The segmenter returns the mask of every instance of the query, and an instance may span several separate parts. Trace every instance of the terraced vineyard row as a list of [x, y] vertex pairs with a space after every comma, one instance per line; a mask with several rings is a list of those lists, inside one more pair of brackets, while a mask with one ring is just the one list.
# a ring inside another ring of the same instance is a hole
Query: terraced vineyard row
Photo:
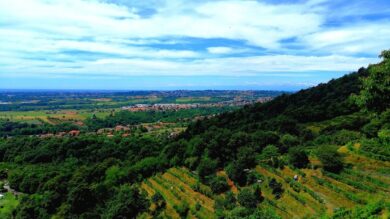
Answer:
[[[386, 174], [390, 167], [388, 163], [367, 158], [344, 149], [345, 160], [351, 166], [339, 174], [321, 171], [320, 169], [297, 169], [286, 166], [282, 169], [277, 169], [266, 166], [257, 166], [253, 171], [261, 175], [262, 181], [255, 183], [260, 187], [263, 200], [259, 205], [265, 208], [270, 208], [283, 218], [296, 218], [319, 217], [325, 214], [333, 214], [337, 209], [350, 208], [361, 205], [390, 201], [390, 175]], [[200, 183], [196, 174], [184, 168], [171, 168], [163, 174], [156, 175], [144, 181], [142, 185], [150, 197], [159, 192], [166, 202], [166, 207], [160, 215], [166, 218], [215, 218], [214, 200], [218, 197], [224, 197], [225, 194], [218, 195], [213, 193], [209, 187]], [[220, 171], [217, 175], [225, 177], [233, 194], [237, 195], [243, 188], [233, 184], [224, 171]], [[269, 185], [272, 179], [281, 184], [283, 191], [281, 197], [276, 197]], [[386, 210], [380, 214], [385, 218], [390, 213]], [[365, 165], [356, 164], [357, 159], [365, 161]], [[298, 176], [298, 180], [294, 180], [294, 176]]]
[[[213, 199], [201, 193], [194, 190], [193, 187], [197, 184], [197, 180], [188, 170], [184, 169], [173, 168], [162, 174], [157, 175], [145, 180], [142, 184], [142, 188], [146, 190], [149, 196], [151, 197], [156, 193], [160, 193], [163, 197], [167, 204], [165, 209], [161, 214], [161, 216], [169, 218], [179, 218], [183, 217], [192, 218], [214, 218], [214, 203]], [[208, 188], [204, 185], [199, 185], [203, 188]]]

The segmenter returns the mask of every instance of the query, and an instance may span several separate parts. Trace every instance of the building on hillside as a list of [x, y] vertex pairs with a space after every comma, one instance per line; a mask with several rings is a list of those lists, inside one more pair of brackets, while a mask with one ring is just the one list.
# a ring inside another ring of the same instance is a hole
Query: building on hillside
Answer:
[[121, 125], [117, 125], [115, 128], [115, 131], [120, 132], [118, 131], [122, 131], [126, 132], [130, 131], [130, 128], [126, 126]]
[[78, 130], [71, 130], [68, 134], [73, 137], [75, 137], [79, 135], [80, 133], [80, 131]]

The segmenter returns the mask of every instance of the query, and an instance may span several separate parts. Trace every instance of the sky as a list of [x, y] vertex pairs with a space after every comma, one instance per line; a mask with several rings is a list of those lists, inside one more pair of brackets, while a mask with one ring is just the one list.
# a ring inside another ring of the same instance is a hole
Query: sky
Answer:
[[343, 75], [379, 61], [378, 55], [381, 51], [390, 47], [390, 0], [369, 1], [365, 0], [253, 0], [227, 1], [209, 0], [57, 0], [0, 0], [0, 89], [68, 89], [145, 90], [205, 89], [296, 90], [312, 86]]

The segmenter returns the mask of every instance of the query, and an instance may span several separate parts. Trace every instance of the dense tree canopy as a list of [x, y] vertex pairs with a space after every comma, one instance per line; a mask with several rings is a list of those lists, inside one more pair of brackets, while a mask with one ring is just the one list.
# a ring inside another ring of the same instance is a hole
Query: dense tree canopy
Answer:
[[384, 50], [379, 57], [383, 58], [383, 60], [380, 64], [374, 65], [369, 66], [368, 71], [368, 75], [362, 79], [363, 85], [359, 95], [356, 99], [358, 104], [368, 110], [372, 110], [374, 111], [381, 112], [390, 107], [390, 54], [390, 50]]

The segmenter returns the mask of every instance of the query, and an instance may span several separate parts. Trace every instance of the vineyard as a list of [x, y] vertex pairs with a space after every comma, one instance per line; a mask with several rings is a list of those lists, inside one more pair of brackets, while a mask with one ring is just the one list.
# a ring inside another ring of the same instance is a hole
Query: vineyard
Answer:
[[[390, 163], [376, 160], [355, 153], [342, 146], [339, 150], [343, 154], [349, 168], [339, 174], [323, 171], [314, 167], [313, 168], [299, 169], [287, 166], [282, 169], [272, 168], [265, 165], [258, 166], [252, 170], [262, 176], [261, 182], [257, 182], [261, 189], [262, 202], [258, 205], [271, 209], [282, 218], [316, 218], [326, 214], [336, 216], [344, 211], [359, 206], [362, 210], [377, 214], [381, 218], [388, 218], [390, 212], [386, 205], [390, 200]], [[150, 218], [157, 213], [161, 216], [167, 218], [216, 218], [215, 199], [225, 196], [225, 194], [215, 195], [209, 187], [200, 183], [195, 171], [193, 172], [185, 168], [171, 168], [163, 174], [158, 174], [144, 181], [141, 186], [151, 198], [157, 193], [161, 194], [166, 203], [166, 207], [159, 212], [156, 208], [154, 203], [149, 212], [142, 215], [141, 218]], [[280, 197], [276, 198], [269, 184], [272, 179], [281, 184], [283, 192]], [[235, 195], [245, 188], [233, 185], [224, 172], [220, 171], [217, 175], [224, 176], [229, 181], [230, 189]]]

